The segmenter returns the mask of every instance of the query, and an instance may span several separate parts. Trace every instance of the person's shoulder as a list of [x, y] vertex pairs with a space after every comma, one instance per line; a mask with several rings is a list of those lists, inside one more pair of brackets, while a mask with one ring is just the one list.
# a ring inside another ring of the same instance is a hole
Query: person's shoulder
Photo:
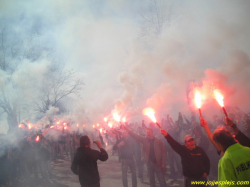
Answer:
[[228, 165], [228, 163], [232, 163], [232, 160], [230, 156], [231, 155], [225, 154], [224, 153], [223, 157], [220, 158], [219, 162], [219, 166], [223, 167], [224, 165], [224, 167]]
[[[101, 152], [101, 150], [91, 149], [90, 147], [89, 151], [93, 154], [100, 154]], [[106, 150], [102, 148], [104, 151]]]

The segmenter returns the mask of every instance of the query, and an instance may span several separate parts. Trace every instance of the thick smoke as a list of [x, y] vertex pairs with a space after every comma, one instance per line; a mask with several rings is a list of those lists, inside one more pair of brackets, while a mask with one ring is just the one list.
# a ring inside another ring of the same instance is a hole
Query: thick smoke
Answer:
[[[149, 12], [143, 12], [142, 7], [150, 6], [150, 1], [137, 2], [129, 1], [79, 1], [32, 1], [1, 1], [0, 20], [3, 26], [10, 30], [10, 43], [26, 38], [36, 32], [41, 39], [51, 48], [52, 57], [43, 56], [37, 60], [31, 61], [27, 59], [20, 60], [13, 78], [20, 92], [28, 100], [40, 95], [36, 88], [37, 84], [43, 82], [43, 74], [54, 60], [64, 65], [65, 69], [77, 69], [76, 76], [84, 79], [84, 87], [79, 97], [74, 97], [72, 104], [67, 114], [71, 120], [81, 124], [85, 124], [91, 128], [93, 124], [103, 122], [103, 118], [117, 112], [128, 117], [130, 121], [143, 119], [141, 112], [147, 106], [154, 107], [159, 116], [164, 117], [166, 113], [176, 116], [180, 111], [190, 116], [190, 109], [195, 110], [192, 101], [194, 95], [193, 88], [198, 87], [202, 90], [205, 98], [203, 108], [206, 117], [211, 117], [219, 109], [211, 94], [211, 89], [215, 87], [221, 90], [225, 95], [225, 104], [231, 106], [237, 106], [246, 112], [250, 112], [247, 102], [250, 98], [250, 88], [248, 82], [250, 74], [249, 47], [249, 34], [250, 25], [248, 20], [250, 3], [238, 1], [217, 2], [209, 1], [170, 1], [166, 9], [171, 11], [171, 16], [165, 17], [160, 31], [154, 35], [140, 35], [142, 29], [148, 27], [155, 27], [155, 24], [144, 25], [143, 20]], [[0, 85], [2, 86], [5, 79], [1, 72]], [[27, 114], [22, 114], [23, 121], [29, 118]], [[191, 106], [187, 103], [191, 99]]]

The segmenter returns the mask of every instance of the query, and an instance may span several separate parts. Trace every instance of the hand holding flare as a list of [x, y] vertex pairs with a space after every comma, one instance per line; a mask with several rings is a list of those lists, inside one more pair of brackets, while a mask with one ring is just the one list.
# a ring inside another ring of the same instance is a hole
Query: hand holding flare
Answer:
[[147, 109], [146, 107], [143, 111], [143, 114], [148, 116], [153, 122], [157, 124], [160, 129], [161, 129], [161, 127], [158, 122], [157, 123], [154, 113], [155, 115], [155, 113], [154, 109], [153, 109], [149, 107]]

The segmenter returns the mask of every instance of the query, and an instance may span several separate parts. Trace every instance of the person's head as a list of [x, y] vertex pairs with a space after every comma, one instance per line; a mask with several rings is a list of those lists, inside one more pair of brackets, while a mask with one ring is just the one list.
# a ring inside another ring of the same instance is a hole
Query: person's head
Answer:
[[80, 139], [80, 146], [83, 147], [90, 147], [90, 141], [89, 137], [85, 135], [86, 136], [82, 136]]
[[235, 139], [233, 137], [230, 132], [223, 127], [218, 127], [214, 132], [212, 136], [212, 137], [214, 141], [223, 152], [225, 152], [228, 147], [236, 143]]
[[154, 138], [153, 134], [153, 130], [149, 128], [147, 128], [146, 131], [146, 137], [150, 139], [153, 139]]
[[122, 133], [122, 137], [125, 139], [129, 138], [128, 137], [128, 132], [127, 131], [123, 131]]
[[192, 150], [195, 149], [195, 143], [194, 139], [192, 135], [189, 134], [184, 137], [185, 145], [188, 149]]

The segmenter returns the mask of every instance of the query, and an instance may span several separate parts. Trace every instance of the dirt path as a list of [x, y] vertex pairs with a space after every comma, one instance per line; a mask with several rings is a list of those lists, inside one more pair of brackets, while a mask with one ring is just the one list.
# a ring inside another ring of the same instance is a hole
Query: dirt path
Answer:
[[[101, 187], [123, 187], [122, 183], [122, 179], [121, 166], [118, 161], [118, 155], [112, 156], [108, 151], [109, 155], [109, 159], [105, 162], [98, 161], [98, 166], [101, 179]], [[59, 159], [52, 163], [52, 168], [54, 176], [54, 177], [55, 178], [51, 180], [59, 187], [80, 187], [79, 181], [78, 180], [78, 176], [75, 175], [71, 172], [70, 167], [70, 163], [69, 159], [67, 159], [63, 160]], [[144, 175], [144, 179], [143, 183], [141, 182], [139, 178], [137, 178], [137, 186], [140, 187], [149, 187], [149, 182], [145, 172]], [[183, 186], [183, 180], [178, 180], [178, 182], [174, 184], [170, 183], [170, 181], [167, 175], [166, 179], [167, 178], [166, 182], [168, 187], [176, 186], [181, 187]], [[128, 183], [130, 187], [132, 186], [131, 179], [131, 175], [129, 172], [128, 177]]]

